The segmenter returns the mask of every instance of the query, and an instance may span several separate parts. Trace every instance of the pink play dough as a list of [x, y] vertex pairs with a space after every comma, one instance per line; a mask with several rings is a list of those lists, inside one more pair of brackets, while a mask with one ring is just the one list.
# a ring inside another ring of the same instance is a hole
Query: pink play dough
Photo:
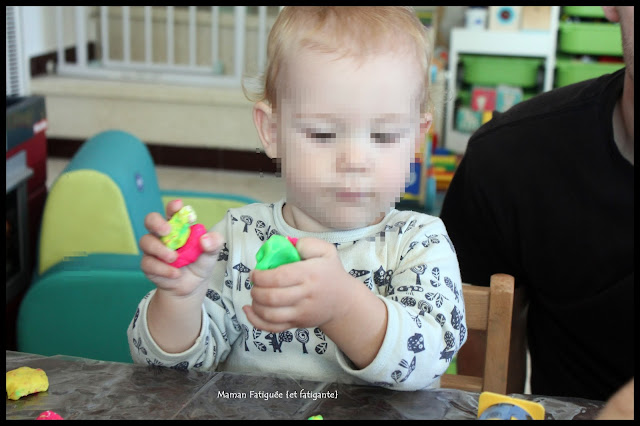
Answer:
[[61, 416], [53, 411], [48, 410], [41, 413], [36, 419], [37, 420], [64, 420]]
[[168, 264], [174, 267], [179, 268], [187, 265], [196, 261], [199, 256], [203, 253], [200, 242], [200, 237], [206, 233], [206, 228], [201, 224], [195, 224], [190, 227], [190, 234], [185, 244], [176, 250], [179, 256], [175, 262]]

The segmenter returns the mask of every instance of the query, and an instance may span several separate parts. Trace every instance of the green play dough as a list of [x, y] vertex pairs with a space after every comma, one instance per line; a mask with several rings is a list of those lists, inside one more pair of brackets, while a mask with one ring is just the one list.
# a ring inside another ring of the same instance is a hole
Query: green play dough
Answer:
[[257, 263], [255, 269], [262, 270], [272, 269], [285, 264], [296, 262], [301, 260], [300, 256], [294, 245], [286, 237], [276, 234], [270, 237], [261, 247], [257, 253], [256, 256]]

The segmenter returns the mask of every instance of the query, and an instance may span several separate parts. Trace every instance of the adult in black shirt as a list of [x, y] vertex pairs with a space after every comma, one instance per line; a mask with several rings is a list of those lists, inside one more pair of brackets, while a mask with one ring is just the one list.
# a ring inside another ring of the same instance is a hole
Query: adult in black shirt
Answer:
[[[580, 397], [605, 401], [634, 376], [634, 153], [633, 7], [605, 7], [607, 18], [622, 23], [625, 68], [615, 73], [548, 92], [521, 103], [502, 114], [497, 114], [472, 136], [445, 198], [441, 215], [457, 252], [463, 282], [488, 286], [490, 274], [501, 272], [513, 275], [517, 286], [524, 286], [530, 303], [527, 321], [527, 335], [531, 358], [531, 389], [533, 394]], [[469, 334], [468, 351], [477, 349], [476, 343]]]

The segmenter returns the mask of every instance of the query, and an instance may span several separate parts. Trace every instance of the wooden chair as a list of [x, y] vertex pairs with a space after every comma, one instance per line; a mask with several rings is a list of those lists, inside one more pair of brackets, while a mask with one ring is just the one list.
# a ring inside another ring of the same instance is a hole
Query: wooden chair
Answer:
[[[491, 278], [489, 287], [470, 285], [463, 285], [463, 293], [465, 304], [465, 313], [468, 332], [474, 332], [486, 337], [486, 346], [483, 371], [476, 371], [476, 375], [460, 375], [444, 374], [441, 378], [441, 387], [459, 389], [474, 392], [488, 391], [502, 394], [515, 393], [523, 393], [526, 373], [526, 336], [525, 332], [526, 306], [522, 289], [515, 290], [514, 276], [504, 274], [493, 274]], [[458, 355], [458, 363], [461, 356], [477, 356], [477, 354], [471, 354], [460, 351]]]

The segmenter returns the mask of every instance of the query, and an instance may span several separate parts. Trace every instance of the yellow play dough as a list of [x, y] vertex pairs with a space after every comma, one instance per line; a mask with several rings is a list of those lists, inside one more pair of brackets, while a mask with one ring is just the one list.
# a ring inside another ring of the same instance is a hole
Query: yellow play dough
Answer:
[[6, 391], [9, 399], [16, 400], [24, 396], [34, 393], [46, 391], [48, 390], [49, 384], [46, 374], [42, 369], [38, 368], [35, 369], [30, 367], [25, 366], [6, 372]]

